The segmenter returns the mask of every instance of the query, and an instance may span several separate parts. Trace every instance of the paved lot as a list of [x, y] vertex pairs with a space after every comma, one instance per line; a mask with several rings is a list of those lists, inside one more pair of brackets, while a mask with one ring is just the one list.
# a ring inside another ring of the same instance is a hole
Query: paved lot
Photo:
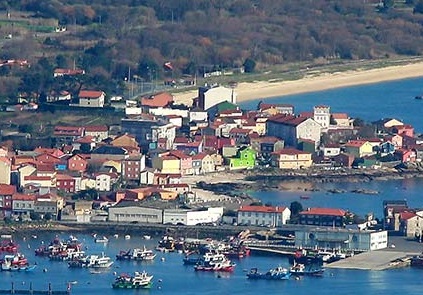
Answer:
[[389, 248], [375, 251], [371, 251], [356, 255], [352, 257], [329, 264], [324, 267], [329, 268], [361, 269], [366, 270], [383, 270], [407, 265], [405, 264], [398, 264], [393, 261], [406, 260], [412, 256], [422, 253], [423, 244], [413, 241], [409, 241], [402, 237], [393, 236], [395, 237], [389, 237]]

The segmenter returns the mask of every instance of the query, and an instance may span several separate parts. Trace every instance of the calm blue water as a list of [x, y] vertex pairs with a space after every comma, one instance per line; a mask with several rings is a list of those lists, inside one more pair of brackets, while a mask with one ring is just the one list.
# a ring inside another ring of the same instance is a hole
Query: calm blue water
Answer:
[[[255, 267], [264, 270], [277, 265], [288, 265], [286, 258], [267, 256], [253, 256], [237, 261], [236, 271], [231, 274], [222, 274], [220, 278], [216, 273], [207, 273], [195, 272], [192, 266], [183, 266], [182, 261], [182, 254], [172, 253], [159, 253], [154, 262], [149, 263], [116, 261], [111, 269], [100, 274], [91, 274], [87, 269], [69, 269], [65, 262], [51, 262], [47, 258], [35, 257], [32, 253], [42, 240], [48, 241], [53, 238], [53, 234], [40, 236], [36, 239], [29, 238], [25, 242], [21, 238], [17, 239], [21, 246], [21, 250], [33, 262], [37, 262], [38, 267], [33, 273], [16, 273], [4, 272], [0, 273], [0, 288], [9, 288], [12, 281], [19, 288], [26, 288], [32, 281], [34, 288], [46, 289], [48, 282], [52, 283], [53, 290], [64, 290], [68, 281], [77, 281], [72, 287], [72, 294], [101, 294], [105, 295], [126, 294], [203, 294], [207, 295], [226, 294], [311, 294], [354, 294], [365, 292], [372, 294], [385, 294], [389, 292], [409, 294], [419, 294], [423, 270], [419, 270], [407, 268], [398, 270], [382, 271], [328, 270], [323, 278], [305, 278], [299, 281], [293, 280], [276, 282], [270, 281], [250, 281], [245, 278], [246, 270]], [[115, 290], [110, 287], [114, 277], [113, 272], [130, 272], [144, 269], [154, 275], [155, 286], [150, 290]], [[87, 252], [94, 254], [102, 252], [113, 257], [120, 250], [145, 245], [153, 247], [158, 243], [155, 239], [148, 241], [132, 236], [132, 240], [113, 239], [106, 245], [94, 244], [90, 235], [81, 235], [77, 237], [88, 247]], [[67, 233], [60, 236], [66, 239]]]
[[[250, 195], [261, 200], [264, 204], [269, 203], [273, 205], [289, 206], [291, 202], [296, 201], [300, 202], [304, 208], [311, 207], [333, 207], [348, 210], [357, 214], [363, 217], [368, 213], [373, 212], [377, 218], [383, 218], [383, 200], [407, 200], [409, 207], [416, 208], [423, 208], [423, 197], [421, 188], [423, 188], [423, 179], [415, 178], [409, 179], [385, 181], [376, 181], [361, 183], [339, 183], [319, 184], [320, 191], [283, 191], [261, 192], [249, 192]], [[380, 194], [371, 195], [351, 193], [355, 189], [377, 190]], [[340, 193], [336, 194], [326, 192], [331, 189], [342, 189], [348, 191], [345, 193]], [[300, 199], [300, 196], [308, 196], [310, 199]]]
[[[344, 112], [349, 113], [350, 117], [363, 119], [368, 122], [375, 121], [382, 118], [396, 118], [401, 120], [405, 123], [413, 125], [418, 133], [423, 132], [423, 120], [421, 120], [421, 113], [423, 109], [423, 101], [414, 99], [415, 96], [423, 94], [423, 77], [418, 78], [406, 79], [367, 85], [341, 88], [317, 92], [271, 98], [262, 100], [269, 103], [288, 103], [294, 105], [296, 114], [302, 111], [311, 111], [315, 105], [323, 104], [331, 107], [331, 112]], [[256, 109], [259, 100], [240, 103], [241, 108], [246, 109]]]
[[[289, 265], [285, 258], [270, 256], [251, 256], [237, 262], [235, 273], [221, 275], [195, 272], [193, 268], [182, 264], [183, 255], [175, 253], [159, 253], [153, 263], [137, 263], [117, 261], [110, 270], [100, 274], [92, 274], [85, 269], [69, 269], [66, 263], [51, 262], [46, 258], [34, 257], [34, 249], [39, 246], [42, 240], [49, 242], [55, 235], [51, 234], [39, 235], [37, 239], [17, 237], [21, 251], [33, 262], [37, 262], [38, 268], [32, 273], [0, 273], [0, 288], [10, 288], [11, 282], [24, 290], [31, 281], [35, 289], [45, 289], [50, 281], [54, 290], [65, 290], [67, 281], [78, 281], [72, 288], [72, 294], [79, 295], [97, 294], [108, 295], [131, 294], [161, 294], [165, 295], [184, 294], [188, 295], [247, 294], [363, 294], [381, 295], [401, 293], [406, 294], [420, 294], [421, 281], [423, 270], [408, 268], [386, 271], [329, 270], [323, 278], [305, 278], [299, 281], [292, 280], [276, 282], [268, 281], [248, 281], [244, 271], [256, 266], [263, 271], [278, 265]], [[414, 96], [423, 92], [423, 78], [418, 78], [363, 86], [359, 86], [307, 94], [265, 99], [269, 102], [294, 104], [296, 112], [311, 110], [314, 105], [325, 104], [331, 106], [332, 112], [347, 112], [352, 117], [359, 117], [367, 121], [372, 121], [385, 117], [395, 117], [415, 126], [417, 131], [423, 132], [423, 122], [420, 118], [423, 102], [419, 100], [414, 100]], [[336, 207], [348, 209], [362, 216], [373, 211], [377, 217], [381, 217], [383, 200], [394, 199], [407, 199], [411, 207], [423, 207], [423, 180], [416, 179], [383, 182], [324, 184], [321, 191], [313, 192], [256, 192], [251, 194], [267, 202], [289, 206], [292, 201], [300, 201], [304, 207], [318, 206]], [[145, 246], [152, 248], [156, 246], [158, 237], [149, 241], [142, 240], [140, 232], [139, 237], [133, 236], [131, 240], [113, 239], [106, 245], [93, 243], [91, 235], [81, 235], [77, 237], [87, 246], [86, 253], [91, 254], [98, 254], [102, 252], [113, 257], [121, 250]], [[145, 269], [155, 276], [155, 286], [150, 290], [112, 290], [111, 285], [114, 279], [113, 273], [140, 271]], [[329, 194], [324, 191], [331, 188], [341, 188], [348, 191], [359, 188], [371, 189], [380, 191], [380, 195], [340, 194]], [[255, 109], [258, 100], [242, 104], [243, 108]], [[302, 195], [307, 195], [311, 198], [307, 200], [298, 199]], [[67, 239], [68, 233], [60, 236]]]

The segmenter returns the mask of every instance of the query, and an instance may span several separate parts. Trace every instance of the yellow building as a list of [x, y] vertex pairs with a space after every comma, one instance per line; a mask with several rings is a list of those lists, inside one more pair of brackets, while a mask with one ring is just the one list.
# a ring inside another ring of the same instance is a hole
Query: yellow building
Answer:
[[122, 166], [121, 161], [111, 160], [107, 160], [109, 161], [105, 161], [102, 165], [104, 167], [111, 167], [116, 170], [115, 171], [116, 173], [121, 174], [122, 169], [121, 168]]
[[344, 146], [345, 152], [352, 155], [357, 158], [360, 158], [365, 156], [372, 155], [376, 152], [373, 151], [373, 145], [367, 141], [359, 140], [354, 140], [347, 142]]
[[153, 158], [152, 162], [152, 166], [153, 168], [158, 170], [162, 173], [169, 174], [177, 174], [181, 173], [180, 168], [180, 159], [174, 156], [170, 156], [168, 155], [166, 156], [161, 156]]
[[283, 169], [296, 169], [307, 168], [311, 167], [312, 163], [311, 153], [306, 152], [291, 148], [287, 148], [271, 153], [271, 165], [278, 168]]

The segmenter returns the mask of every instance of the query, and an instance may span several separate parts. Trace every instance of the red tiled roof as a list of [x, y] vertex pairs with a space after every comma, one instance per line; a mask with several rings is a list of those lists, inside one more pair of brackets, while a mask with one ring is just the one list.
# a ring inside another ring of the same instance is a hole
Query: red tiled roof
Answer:
[[366, 143], [368, 141], [358, 140], [352, 140], [348, 142], [343, 146], [350, 147], [360, 147]]
[[0, 184], [0, 195], [11, 195], [15, 193], [16, 193], [16, 186], [12, 185], [2, 184]]
[[169, 152], [169, 155], [174, 156], [180, 159], [186, 159], [191, 157], [187, 155], [181, 151], [177, 150], [173, 150]]
[[229, 134], [247, 134], [251, 132], [251, 130], [250, 129], [236, 128], [232, 128], [229, 132]]
[[88, 135], [86, 136], [85, 136], [76, 140], [75, 142], [80, 143], [87, 143], [87, 144], [95, 142], [94, 141], [94, 137], [89, 135]]
[[205, 153], [198, 153], [200, 154], [193, 155], [192, 158], [194, 160], [202, 160], [209, 154]]
[[66, 126], [55, 126], [54, 133], [54, 135], [59, 136], [82, 136], [83, 132], [83, 128], [82, 127]]
[[302, 211], [298, 214], [305, 215], [320, 215], [339, 216], [345, 216], [346, 212], [345, 210], [332, 208], [309, 208], [308, 210]]
[[272, 104], [268, 103], [260, 102], [259, 106], [260, 110], [265, 110], [271, 108], [278, 108], [282, 107], [287, 108], [294, 108], [294, 106], [290, 104]]
[[86, 126], [84, 127], [86, 132], [107, 132], [108, 130], [108, 126], [104, 125], [89, 125], [91, 126]]
[[175, 137], [174, 142], [174, 144], [177, 143], [175, 144], [180, 143], [188, 143], [189, 141], [187, 137]]
[[281, 213], [287, 208], [285, 207], [278, 207], [260, 206], [241, 206], [238, 212], [248, 212], [271, 213]]
[[167, 106], [173, 102], [173, 95], [170, 95], [172, 94], [165, 92], [161, 92], [163, 93], [158, 93], [150, 96], [148, 97], [143, 97], [141, 100], [141, 105], [145, 106], [154, 107], [163, 107]]
[[309, 112], [303, 111], [305, 112], [301, 112], [299, 115], [299, 117], [308, 118], [312, 118], [314, 117], [314, 113], [313, 112]]
[[99, 98], [103, 93], [102, 91], [92, 90], [81, 90], [78, 95], [79, 98]]
[[401, 212], [400, 215], [400, 219], [403, 220], [407, 220], [413, 217], [417, 216], [418, 215], [413, 212]]
[[272, 153], [272, 154], [279, 155], [292, 155], [307, 154], [311, 154], [308, 152], [303, 151], [293, 148], [286, 148], [273, 152]]
[[331, 115], [333, 119], [348, 119], [348, 115], [345, 113], [334, 113]]
[[57, 174], [56, 176], [56, 180], [69, 180], [71, 181], [75, 179], [71, 176], [66, 174]]
[[44, 176], [28, 175], [30, 176], [25, 176], [24, 179], [26, 181], [46, 181], [51, 180], [51, 177], [49, 176]]
[[56, 68], [54, 71], [55, 74], [66, 75], [75, 75], [84, 74], [85, 72], [84, 70], [80, 69], [72, 69]]
[[15, 201], [35, 201], [36, 198], [35, 195], [31, 195], [18, 193], [16, 193], [12, 195], [12, 200]]

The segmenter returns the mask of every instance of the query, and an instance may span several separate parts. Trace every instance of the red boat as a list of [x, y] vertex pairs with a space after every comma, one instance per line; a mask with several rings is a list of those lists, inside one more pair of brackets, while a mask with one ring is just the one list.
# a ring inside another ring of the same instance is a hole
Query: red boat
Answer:
[[11, 240], [4, 240], [6, 241], [2, 241], [2, 243], [0, 245], [0, 252], [12, 253], [16, 253], [18, 249], [18, 245]]

